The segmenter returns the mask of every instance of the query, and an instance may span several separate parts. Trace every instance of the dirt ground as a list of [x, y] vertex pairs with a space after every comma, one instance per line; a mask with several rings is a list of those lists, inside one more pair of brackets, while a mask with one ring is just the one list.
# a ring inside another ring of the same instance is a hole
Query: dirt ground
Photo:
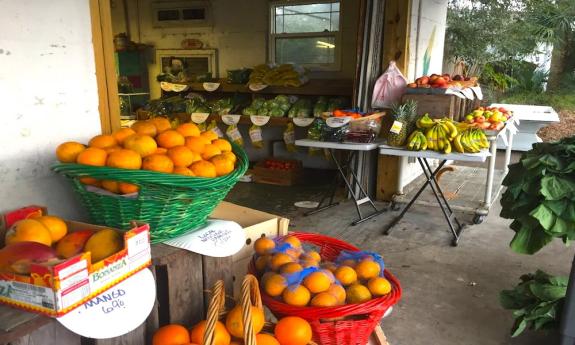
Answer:
[[575, 111], [559, 111], [560, 123], [553, 124], [541, 129], [538, 134], [544, 142], [555, 141], [565, 137], [567, 137], [575, 135]]

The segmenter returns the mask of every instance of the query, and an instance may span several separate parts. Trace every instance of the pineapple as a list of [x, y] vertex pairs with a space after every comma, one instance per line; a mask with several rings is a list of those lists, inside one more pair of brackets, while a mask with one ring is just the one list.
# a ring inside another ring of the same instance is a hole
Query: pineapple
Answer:
[[[390, 146], [400, 147], [406, 145], [406, 140], [409, 134], [415, 129], [416, 112], [417, 102], [410, 100], [403, 104], [394, 104], [392, 107], [392, 111], [394, 123], [398, 122], [402, 125], [399, 133], [394, 132], [394, 131], [390, 131], [387, 141]], [[392, 126], [392, 130], [396, 127]]]

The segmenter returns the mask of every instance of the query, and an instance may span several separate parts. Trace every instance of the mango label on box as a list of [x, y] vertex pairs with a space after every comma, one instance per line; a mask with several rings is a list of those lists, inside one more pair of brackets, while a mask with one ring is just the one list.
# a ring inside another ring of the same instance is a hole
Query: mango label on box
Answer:
[[392, 133], [399, 134], [401, 131], [403, 127], [403, 123], [398, 121], [394, 121], [394, 122], [391, 127], [390, 132]]

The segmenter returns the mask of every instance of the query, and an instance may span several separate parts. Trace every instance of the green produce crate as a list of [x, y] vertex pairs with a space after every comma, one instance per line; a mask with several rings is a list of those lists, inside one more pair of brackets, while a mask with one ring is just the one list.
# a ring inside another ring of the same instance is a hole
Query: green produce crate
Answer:
[[[76, 164], [58, 164], [51, 167], [54, 171], [66, 177], [72, 184], [82, 203], [87, 210], [93, 223], [121, 229], [130, 229], [130, 221], [141, 221], [150, 224], [152, 243], [158, 243], [198, 229], [204, 224], [214, 208], [219, 204], [247, 169], [249, 164], [248, 158], [244, 150], [239, 146], [232, 144], [234, 153], [237, 157], [236, 169], [228, 175], [216, 178], [208, 178], [192, 177], [141, 170], [133, 170], [91, 166]], [[89, 190], [89, 186], [84, 185], [78, 180], [84, 177], [90, 177], [100, 180], [111, 180], [129, 183], [139, 186], [139, 193], [133, 196], [107, 195]]]

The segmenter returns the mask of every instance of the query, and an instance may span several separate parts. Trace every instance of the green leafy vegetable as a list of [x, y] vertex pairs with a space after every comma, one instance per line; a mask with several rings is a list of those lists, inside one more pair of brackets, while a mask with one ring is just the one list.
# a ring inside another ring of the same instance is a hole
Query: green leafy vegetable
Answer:
[[511, 227], [516, 233], [510, 244], [511, 249], [518, 253], [533, 254], [541, 249], [555, 238], [561, 238], [566, 245], [575, 238], [575, 137], [563, 139], [559, 142], [534, 144], [532, 150], [527, 152], [521, 157], [520, 162], [509, 166], [509, 172], [502, 183], [507, 188], [501, 199], [502, 208], [500, 216], [504, 218], [513, 219]]
[[500, 304], [505, 309], [512, 310], [515, 321], [510, 334], [514, 337], [520, 334], [527, 328], [536, 330], [557, 327], [559, 322], [558, 318], [565, 298], [568, 280], [567, 277], [555, 277], [539, 270], [534, 274], [525, 275], [520, 278], [521, 282], [512, 290], [505, 290], [500, 293]]

